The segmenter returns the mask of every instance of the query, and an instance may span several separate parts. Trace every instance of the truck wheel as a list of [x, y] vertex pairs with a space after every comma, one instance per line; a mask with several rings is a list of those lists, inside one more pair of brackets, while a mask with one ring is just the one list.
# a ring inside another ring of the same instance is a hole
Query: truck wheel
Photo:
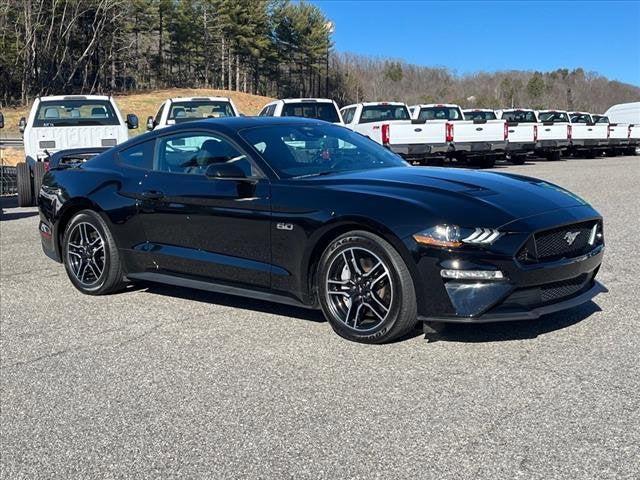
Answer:
[[522, 165], [525, 163], [526, 159], [527, 158], [523, 155], [514, 155], [510, 157], [510, 162], [515, 165]]
[[590, 150], [586, 150], [584, 154], [584, 158], [588, 159], [592, 159], [595, 158], [595, 151], [592, 149], [588, 149]]
[[16, 178], [18, 202], [18, 207], [23, 207], [32, 206], [33, 197], [31, 175], [30, 169], [28, 164], [24, 162], [21, 162], [16, 165]]
[[479, 161], [479, 167], [482, 168], [491, 168], [495, 166], [496, 161], [496, 157], [494, 156], [485, 156], [487, 157], [482, 157]]
[[41, 162], [36, 162], [33, 169], [33, 196], [34, 196], [33, 200], [35, 205], [37, 205], [40, 188], [42, 186], [43, 178], [46, 173], [45, 163]]
[[561, 153], [559, 150], [555, 150], [553, 151], [548, 153], [547, 156], [547, 160], [552, 161], [559, 161], [561, 158]]
[[444, 164], [444, 159], [442, 158], [431, 158], [426, 161], [427, 165], [434, 166], [443, 166]]

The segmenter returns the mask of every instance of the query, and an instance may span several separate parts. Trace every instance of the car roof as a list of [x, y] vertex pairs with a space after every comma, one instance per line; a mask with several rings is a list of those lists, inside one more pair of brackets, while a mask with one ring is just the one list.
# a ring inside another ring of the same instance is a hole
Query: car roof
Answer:
[[210, 118], [177, 124], [163, 129], [155, 130], [150, 133], [155, 133], [159, 135], [163, 135], [174, 131], [189, 130], [214, 127], [220, 130], [233, 133], [245, 129], [263, 126], [284, 125], [327, 125], [338, 126], [335, 124], [316, 119], [289, 116], [285, 117], [249, 116]]
[[171, 102], [179, 102], [200, 101], [230, 101], [230, 97], [216, 96], [198, 96], [196, 97], [176, 97], [170, 98]]
[[450, 107], [461, 108], [456, 104], [452, 104], [441, 103], [437, 104], [422, 104], [412, 105], [411, 108], [416, 108], [414, 107], [421, 108], [444, 107]]
[[73, 100], [97, 100], [108, 101], [112, 98], [110, 96], [100, 95], [58, 95], [56, 96], [47, 96], [39, 97], [39, 101], [50, 101]]

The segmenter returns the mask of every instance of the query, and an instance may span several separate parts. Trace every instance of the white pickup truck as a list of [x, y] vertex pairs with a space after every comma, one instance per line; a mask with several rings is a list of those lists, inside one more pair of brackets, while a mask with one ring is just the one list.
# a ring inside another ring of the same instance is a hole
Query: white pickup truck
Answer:
[[287, 99], [282, 99], [271, 102], [264, 106], [258, 116], [266, 116], [279, 117], [290, 116], [319, 119], [332, 123], [343, 125], [343, 121], [336, 103], [332, 99], [316, 98], [291, 98]]
[[17, 163], [16, 174], [19, 206], [31, 206], [38, 193], [46, 168], [47, 158], [54, 153], [64, 150], [82, 148], [111, 147], [128, 140], [128, 129], [138, 129], [138, 117], [130, 113], [124, 119], [111, 96], [87, 95], [71, 95], [69, 96], [52, 96], [36, 98], [27, 118], [22, 117], [18, 125], [23, 135], [25, 162]]
[[537, 112], [538, 120], [541, 124], [538, 130], [538, 137], [536, 145], [536, 155], [544, 157], [548, 160], [559, 160], [564, 152], [568, 151], [570, 146], [572, 131], [572, 126], [567, 112], [560, 110], [542, 110]]
[[346, 127], [368, 137], [385, 146], [395, 153], [414, 163], [442, 162], [449, 149], [449, 145], [446, 141], [446, 127], [444, 122], [427, 124], [423, 121], [412, 120], [406, 104], [399, 102], [367, 102], [346, 106], [341, 111]]
[[446, 126], [446, 141], [450, 146], [448, 156], [459, 161], [468, 161], [473, 165], [484, 167], [494, 166], [496, 158], [506, 153], [508, 140], [508, 129], [505, 121], [500, 119], [488, 120], [484, 119], [466, 120], [461, 108], [454, 104], [420, 104], [411, 107], [414, 120], [426, 122], [428, 124], [435, 122], [443, 122]]
[[629, 125], [628, 130], [629, 147], [623, 152], [628, 155], [635, 155], [640, 146], [640, 102], [631, 102], [627, 103], [614, 105], [607, 110], [604, 115], [608, 117], [612, 123], [624, 123]]
[[608, 125], [604, 124], [595, 125], [590, 113], [586, 112], [569, 112], [569, 116], [572, 128], [571, 145], [570, 151], [574, 156], [583, 155], [587, 158], [594, 158], [597, 153], [601, 153], [608, 147], [609, 141], [609, 134]]
[[199, 120], [210, 118], [234, 117], [240, 115], [236, 107], [231, 99], [227, 97], [180, 97], [168, 99], [162, 104], [154, 117], [148, 116], [147, 121], [146, 130], [160, 129], [169, 126], [190, 121]]
[[595, 125], [607, 125], [608, 129], [608, 135], [609, 143], [608, 141], [607, 155], [614, 156], [619, 153], [624, 153], [629, 147], [630, 138], [629, 140], [630, 125], [625, 123], [611, 123], [609, 119], [606, 115], [597, 115], [593, 114], [592, 118]]
[[526, 160], [527, 156], [534, 154], [538, 137], [538, 131], [541, 126], [539, 123], [535, 110], [529, 109], [519, 108], [515, 109], [504, 109], [496, 112], [499, 118], [507, 122], [509, 138], [508, 149], [508, 157], [511, 162], [515, 164], [523, 164]]

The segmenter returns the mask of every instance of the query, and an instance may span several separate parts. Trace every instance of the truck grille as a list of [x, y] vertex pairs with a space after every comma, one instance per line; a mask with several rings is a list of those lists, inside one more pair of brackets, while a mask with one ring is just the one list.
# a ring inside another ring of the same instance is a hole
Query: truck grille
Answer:
[[[559, 227], [536, 233], [532, 236], [516, 255], [517, 260], [523, 263], [534, 263], [552, 261], [567, 258], [573, 258], [587, 253], [603, 243], [602, 226], [601, 221], [588, 221], [566, 226]], [[595, 237], [591, 239], [594, 227], [596, 228]]]

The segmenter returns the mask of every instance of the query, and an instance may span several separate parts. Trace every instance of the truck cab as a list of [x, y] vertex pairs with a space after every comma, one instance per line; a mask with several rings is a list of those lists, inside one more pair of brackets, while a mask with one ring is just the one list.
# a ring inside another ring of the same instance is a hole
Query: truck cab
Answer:
[[515, 164], [523, 164], [526, 160], [527, 156], [534, 155], [540, 126], [535, 110], [523, 108], [512, 108], [510, 109], [503, 109], [496, 112], [497, 117], [505, 120], [507, 125], [509, 138], [508, 147], [508, 159]]
[[240, 114], [230, 97], [178, 97], [168, 99], [162, 104], [154, 117], [148, 116], [146, 126], [147, 130], [161, 129], [173, 125], [190, 121], [199, 120], [210, 118], [218, 118], [239, 116]]
[[283, 117], [288, 116], [311, 118], [325, 121], [336, 124], [343, 125], [344, 123], [339, 111], [337, 104], [331, 99], [319, 98], [290, 98], [288, 99], [282, 99], [271, 102], [264, 106], [260, 112], [259, 116]]
[[38, 192], [47, 167], [48, 159], [52, 154], [65, 150], [83, 148], [111, 147], [128, 140], [128, 129], [138, 129], [138, 119], [136, 115], [128, 114], [125, 119], [121, 114], [112, 96], [88, 95], [69, 95], [40, 97], [36, 98], [27, 118], [22, 117], [19, 122], [19, 128], [22, 133], [25, 153], [25, 162], [21, 162], [16, 165], [16, 179], [19, 206], [31, 206]]
[[536, 144], [536, 155], [544, 157], [548, 160], [560, 160], [562, 154], [569, 150], [572, 134], [572, 127], [568, 112], [561, 110], [542, 110], [537, 112], [538, 119], [541, 124], [538, 130], [538, 138]]

